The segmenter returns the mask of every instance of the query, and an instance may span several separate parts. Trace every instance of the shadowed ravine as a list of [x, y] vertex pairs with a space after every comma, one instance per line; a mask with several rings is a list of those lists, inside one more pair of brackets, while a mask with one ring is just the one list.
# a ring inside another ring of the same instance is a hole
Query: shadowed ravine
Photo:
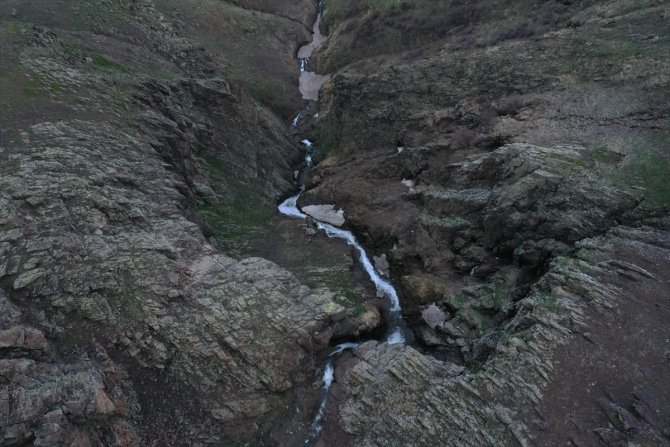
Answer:
[[[396, 290], [389, 280], [382, 277], [372, 264], [366, 252], [351, 231], [339, 228], [325, 222], [314, 219], [317, 229], [325, 231], [328, 237], [343, 239], [349, 245], [355, 248], [358, 254], [358, 260], [375, 286], [378, 293], [388, 301], [387, 330], [383, 340], [388, 344], [405, 343], [404, 326], [399, 298]], [[330, 75], [319, 75], [308, 71], [309, 67], [309, 56], [328, 38], [321, 34], [319, 27], [322, 15], [324, 4], [323, 0], [318, 2], [318, 14], [314, 25], [313, 41], [299, 49], [298, 56], [301, 71], [300, 80], [300, 87], [303, 98], [311, 102], [317, 100], [320, 87], [329, 79]], [[334, 347], [328, 356], [323, 369], [323, 391], [318, 410], [311, 424], [304, 445], [311, 445], [317, 441], [323, 428], [325, 411], [327, 404], [329, 392], [334, 378], [334, 362], [339, 355], [346, 350], [354, 349], [360, 344], [356, 342], [345, 342]], [[288, 198], [278, 205], [278, 211], [282, 214], [293, 218], [308, 219], [307, 215], [298, 208], [297, 202], [304, 188], [304, 181], [312, 165], [313, 143], [305, 138], [302, 142], [305, 148], [304, 169], [298, 174], [298, 182], [299, 192]], [[291, 126], [296, 127], [305, 112], [304, 108], [292, 121]]]
[[167, 446], [309, 447], [670, 446], [670, 37], [670, 2], [655, 0], [508, 1], [334, 0], [325, 0], [1, 0], [0, 13], [0, 446], [162, 447]]
[[[310, 101], [317, 101], [320, 88], [326, 82], [330, 79], [330, 75], [320, 75], [313, 72], [309, 71], [309, 60], [315, 50], [317, 49], [326, 41], [327, 37], [321, 34], [320, 27], [324, 4], [324, 0], [319, 0], [317, 6], [317, 17], [313, 26], [312, 41], [306, 45], [300, 48], [297, 55], [300, 66], [299, 86], [303, 99]], [[298, 124], [295, 119], [292, 124]]]

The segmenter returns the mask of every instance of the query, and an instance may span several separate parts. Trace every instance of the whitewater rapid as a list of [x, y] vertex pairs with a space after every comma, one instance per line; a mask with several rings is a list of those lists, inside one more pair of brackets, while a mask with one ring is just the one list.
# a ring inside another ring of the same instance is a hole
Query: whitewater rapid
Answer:
[[[401, 304], [396, 290], [393, 285], [376, 270], [365, 250], [351, 231], [339, 228], [327, 223], [314, 219], [315, 224], [318, 229], [324, 231], [328, 237], [342, 239], [349, 245], [355, 248], [358, 254], [358, 260], [379, 293], [389, 301], [390, 322], [398, 322], [401, 318]], [[278, 205], [278, 211], [284, 215], [296, 218], [307, 219], [307, 215], [298, 208], [297, 202], [305, 186], [300, 184], [300, 191]], [[400, 326], [389, 324], [389, 331], [384, 340], [389, 343], [403, 343], [405, 339]], [[303, 144], [306, 148], [306, 153], [304, 161], [306, 172], [312, 165], [313, 142], [303, 139]]]

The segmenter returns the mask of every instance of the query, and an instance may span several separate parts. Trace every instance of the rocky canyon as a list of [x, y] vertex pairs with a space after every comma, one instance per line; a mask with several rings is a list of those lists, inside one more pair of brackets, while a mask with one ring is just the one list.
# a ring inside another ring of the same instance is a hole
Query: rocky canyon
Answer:
[[670, 446], [670, 2], [655, 0], [1, 0], [0, 5], [0, 446], [371, 446]]

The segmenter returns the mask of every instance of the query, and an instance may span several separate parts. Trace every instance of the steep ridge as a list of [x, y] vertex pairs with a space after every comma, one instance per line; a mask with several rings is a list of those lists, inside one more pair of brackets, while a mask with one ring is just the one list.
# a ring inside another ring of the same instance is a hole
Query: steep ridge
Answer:
[[[266, 105], [281, 107], [249, 94], [229, 78], [223, 55], [205, 50], [194, 36], [196, 28], [186, 15], [177, 25], [150, 1], [64, 1], [4, 2], [0, 5], [0, 83], [3, 105], [0, 115], [0, 309], [1, 445], [209, 445], [277, 443], [269, 437], [274, 428], [294, 426], [305, 433], [310, 421], [300, 407], [319, 399], [319, 390], [312, 387], [321, 352], [333, 337], [346, 337], [358, 332], [362, 316], [336, 302], [337, 295], [322, 288], [312, 291], [290, 273], [264, 258], [234, 258], [215, 248], [229, 242], [230, 254], [269, 222], [259, 222], [258, 216], [271, 215], [276, 200], [292, 188], [290, 167], [302, 156], [282, 120]], [[295, 28], [284, 40], [287, 55], [301, 41], [303, 24], [264, 12], [263, 20]], [[299, 72], [293, 60], [285, 72]]]
[[[317, 164], [297, 205], [331, 203], [344, 210], [348, 223], [375, 255], [387, 255], [394, 276], [401, 278], [403, 309], [419, 343], [416, 347], [364, 344], [337, 362], [322, 445], [542, 445], [542, 439], [588, 445], [617, 442], [668, 442], [664, 427], [669, 389], [662, 379], [667, 372], [663, 334], [648, 341], [635, 336], [636, 331], [662, 332], [654, 311], [667, 312], [667, 281], [661, 272], [668, 268], [665, 241], [668, 229], [669, 123], [667, 5], [661, 2], [506, 2], [384, 3], [332, 1], [323, 18], [331, 38], [313, 58], [317, 71], [337, 70], [323, 90], [312, 132], [319, 148], [314, 155]], [[652, 423], [643, 418], [646, 391], [663, 416]], [[645, 371], [613, 385], [611, 375]], [[568, 428], [560, 419], [576, 413], [583, 415]], [[631, 327], [627, 322], [632, 314], [644, 315]], [[627, 278], [611, 289], [612, 278]], [[604, 355], [616, 356], [615, 368]], [[637, 356], [642, 349], [651, 361]]]

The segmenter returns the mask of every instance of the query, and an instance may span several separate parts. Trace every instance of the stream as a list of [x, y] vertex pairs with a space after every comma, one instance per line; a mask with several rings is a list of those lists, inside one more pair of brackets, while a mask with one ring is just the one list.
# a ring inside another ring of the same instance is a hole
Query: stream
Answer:
[[[388, 303], [387, 331], [382, 341], [391, 344], [404, 343], [405, 340], [401, 306], [397, 292], [391, 282], [383, 277], [374, 267], [365, 251], [352, 232], [334, 226], [328, 223], [314, 219], [315, 224], [318, 229], [324, 231], [328, 237], [341, 239], [354, 248], [358, 254], [358, 260], [375, 286], [378, 293], [384, 296]], [[322, 85], [329, 79], [331, 75], [319, 75], [309, 70], [309, 59], [313, 53], [328, 37], [321, 34], [320, 26], [324, 4], [324, 0], [318, 0], [317, 7], [317, 17], [313, 27], [312, 41], [298, 50], [298, 61], [300, 68], [300, 90], [304, 99], [310, 102], [318, 101], [318, 93]], [[328, 401], [329, 391], [334, 379], [334, 362], [341, 353], [347, 350], [355, 349], [361, 343], [351, 342], [336, 345], [329, 354], [323, 369], [323, 383], [322, 396], [317, 413], [310, 426], [304, 445], [312, 445], [317, 441], [323, 429], [324, 423], [325, 411]], [[298, 177], [299, 192], [288, 198], [278, 205], [278, 211], [285, 216], [301, 219], [308, 219], [307, 215], [298, 208], [297, 202], [304, 189], [304, 180], [313, 164], [312, 157], [315, 145], [305, 138], [302, 143], [305, 148], [304, 166]], [[306, 112], [307, 106], [292, 121], [291, 125], [295, 128]]]

